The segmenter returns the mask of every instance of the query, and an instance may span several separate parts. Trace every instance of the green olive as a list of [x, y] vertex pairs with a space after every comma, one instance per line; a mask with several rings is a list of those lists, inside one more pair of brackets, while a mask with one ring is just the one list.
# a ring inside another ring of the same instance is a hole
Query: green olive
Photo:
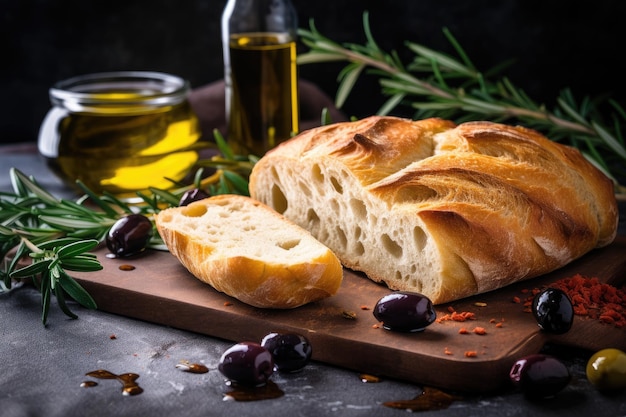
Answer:
[[626, 389], [626, 353], [618, 349], [612, 348], [608, 348], [599, 351], [592, 355], [587, 363], [586, 370], [586, 374], [589, 381], [597, 388], [602, 391], [618, 391]]

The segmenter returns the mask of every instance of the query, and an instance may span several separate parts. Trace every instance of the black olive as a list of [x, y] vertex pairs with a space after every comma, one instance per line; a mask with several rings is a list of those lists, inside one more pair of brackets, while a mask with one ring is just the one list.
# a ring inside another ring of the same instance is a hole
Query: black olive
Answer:
[[193, 202], [201, 200], [210, 197], [210, 195], [202, 189], [195, 188], [185, 192], [180, 199], [179, 206], [185, 206]]
[[122, 257], [133, 256], [145, 250], [153, 235], [153, 226], [150, 220], [145, 216], [141, 214], [131, 214], [117, 220], [110, 229], [106, 237], [106, 244], [108, 248], [114, 255]]
[[557, 359], [551, 356], [543, 354], [533, 354], [517, 360], [510, 370], [509, 376], [514, 385], [520, 388], [527, 397], [535, 399], [553, 397], [564, 388], [567, 386], [571, 378], [569, 371], [565, 365]]
[[376, 304], [372, 314], [382, 323], [384, 329], [403, 332], [418, 332], [422, 331], [436, 319], [436, 312], [430, 299], [422, 294], [414, 292], [400, 291], [383, 296]]
[[250, 342], [241, 342], [232, 346], [225, 351], [219, 360], [218, 369], [222, 374], [232, 382], [242, 385], [253, 386], [261, 386], [267, 383], [274, 371], [274, 362], [271, 353], [265, 348], [258, 343]]
[[565, 292], [559, 289], [553, 288], [547, 288], [535, 295], [532, 305], [532, 312], [540, 328], [547, 332], [557, 334], [563, 334], [569, 331], [572, 327], [574, 316], [574, 310], [571, 301]]
[[304, 368], [309, 361], [312, 355], [312, 348], [307, 338], [302, 335], [294, 333], [271, 333], [262, 338], [261, 345], [264, 347], [272, 354], [275, 364], [277, 370], [283, 372], [295, 372]]

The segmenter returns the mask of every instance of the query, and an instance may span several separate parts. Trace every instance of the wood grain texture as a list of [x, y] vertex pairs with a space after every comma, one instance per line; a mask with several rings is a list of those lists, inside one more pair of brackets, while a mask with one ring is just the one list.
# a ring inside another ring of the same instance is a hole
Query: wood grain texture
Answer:
[[[587, 276], [597, 276], [602, 281], [621, 287], [626, 277], [626, 238], [620, 237], [608, 247], [591, 252], [582, 258], [548, 275], [485, 294], [436, 307], [438, 317], [443, 317], [452, 308], [458, 312], [467, 311], [475, 313], [475, 320], [463, 322], [447, 321], [435, 322], [423, 332], [408, 334], [386, 331], [379, 326], [371, 311], [378, 300], [389, 292], [387, 288], [349, 270], [345, 270], [343, 285], [336, 296], [291, 310], [269, 310], [252, 307], [219, 292], [190, 275], [173, 256], [166, 252], [148, 252], [135, 259], [108, 259], [105, 248], [96, 253], [105, 268], [97, 273], [75, 273], [75, 277], [95, 299], [100, 310], [232, 341], [260, 341], [263, 336], [272, 331], [294, 331], [305, 335], [312, 343], [314, 360], [360, 372], [463, 392], [493, 392], [508, 382], [508, 373], [513, 363], [522, 356], [537, 352], [548, 342], [595, 351], [609, 346], [626, 350], [626, 331], [589, 318], [577, 316], [571, 331], [563, 335], [551, 335], [540, 331], [532, 315], [523, 311], [523, 306], [512, 301], [515, 296], [525, 298], [523, 290], [538, 287], [578, 273]], [[486, 328], [485, 336], [471, 333], [476, 326]], [[136, 266], [132, 271], [119, 270], [122, 263]], [[476, 357], [465, 357], [467, 351], [476, 351]], [[346, 312], [356, 314], [356, 319], [346, 318]], [[461, 328], [469, 329], [469, 334], [458, 334]]]

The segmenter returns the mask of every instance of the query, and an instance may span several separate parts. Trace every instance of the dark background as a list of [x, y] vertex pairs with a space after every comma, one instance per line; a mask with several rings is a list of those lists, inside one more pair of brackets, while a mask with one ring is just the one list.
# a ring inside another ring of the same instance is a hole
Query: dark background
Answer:
[[[624, 51], [626, 2], [618, 0], [542, 0], [385, 0], [294, 0], [302, 27], [308, 28], [310, 18], [323, 34], [338, 42], [363, 43], [362, 12], [368, 9], [373, 35], [384, 50], [397, 50], [404, 59], [411, 56], [402, 44], [408, 40], [445, 52], [453, 52], [442, 32], [443, 27], [448, 27], [480, 71], [484, 71], [506, 60], [515, 59], [517, 63], [504, 74], [536, 100], [551, 106], [562, 88], [570, 87], [577, 97], [609, 94], [624, 106], [626, 87], [622, 77], [626, 73], [622, 55]], [[0, 0], [0, 38], [3, 58], [0, 67], [0, 90], [3, 98], [0, 103], [0, 143], [35, 141], [39, 126], [49, 107], [48, 88], [56, 81], [86, 73], [115, 70], [148, 70], [168, 72], [187, 78], [195, 89], [219, 79], [223, 72], [219, 22], [225, 0]], [[346, 114], [361, 117], [373, 114], [383, 101], [376, 80], [367, 76], [358, 83], [358, 93], [352, 96], [344, 108]], [[315, 64], [300, 67], [300, 77], [316, 82], [328, 95], [334, 97], [337, 85], [336, 78], [343, 64]]]

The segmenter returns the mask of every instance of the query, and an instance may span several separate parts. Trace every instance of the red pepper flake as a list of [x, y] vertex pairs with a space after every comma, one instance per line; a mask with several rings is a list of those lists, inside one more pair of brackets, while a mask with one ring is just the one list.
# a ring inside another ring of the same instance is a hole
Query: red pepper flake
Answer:
[[460, 334], [469, 334], [469, 331], [465, 328], [460, 328], [458, 332]]
[[[618, 328], [622, 328], [626, 327], [626, 290], [599, 281], [598, 277], [587, 277], [577, 274], [573, 276], [561, 279], [549, 285], [551, 287], [560, 289], [566, 293], [572, 302], [575, 314], [597, 320], [603, 323], [613, 325]], [[532, 290], [532, 296], [528, 298], [526, 302], [530, 305], [534, 296], [540, 289], [536, 288]]]
[[464, 354], [464, 356], [469, 358], [476, 357], [477, 357], [477, 352], [475, 351], [466, 351]]
[[232, 302], [228, 301], [227, 301], [222, 304], [225, 306], [232, 306], [233, 304]]
[[362, 310], [369, 310], [369, 307], [365, 305], [361, 305], [360, 308]]
[[372, 328], [376, 329], [380, 328], [380, 325], [379, 324], [375, 324], [371, 326], [373, 327]]
[[520, 297], [516, 296], [515, 295], [512, 299], [512, 302], [518, 304], [522, 303], [521, 302], [521, 301]]
[[115, 334], [111, 334], [109, 337], [109, 339], [113, 340], [117, 339], [116, 335]]
[[464, 322], [468, 320], [475, 320], [475, 314], [471, 312], [457, 312], [455, 311], [449, 314], [446, 314], [437, 319], [437, 322], [450, 321]]
[[503, 327], [504, 318], [501, 318], [500, 321], [499, 321], [494, 318], [493, 318], [488, 322], [495, 325], [495, 327], [499, 328]]
[[486, 329], [482, 327], [478, 327], [478, 326], [473, 329], [473, 333], [480, 335], [484, 335], [487, 334]]
[[447, 309], [449, 313], [454, 313], [455, 311], [455, 310], [452, 306], [448, 306]]
[[450, 348], [446, 347], [444, 349], [444, 354], [449, 355], [453, 355], [453, 352], [448, 349]]

